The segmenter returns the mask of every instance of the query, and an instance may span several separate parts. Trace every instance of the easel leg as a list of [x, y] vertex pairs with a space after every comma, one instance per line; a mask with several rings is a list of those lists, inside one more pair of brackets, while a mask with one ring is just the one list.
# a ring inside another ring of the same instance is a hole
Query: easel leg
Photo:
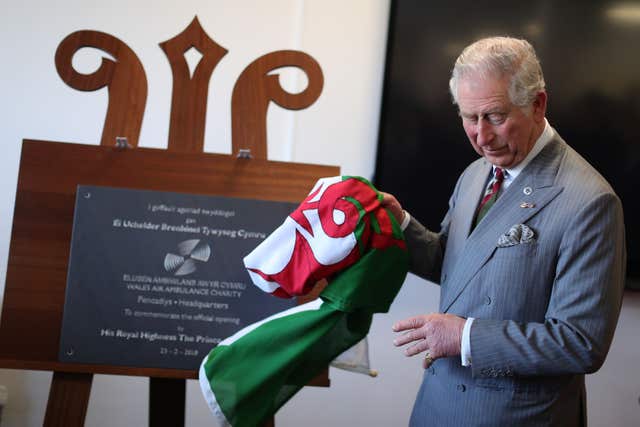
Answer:
[[83, 373], [74, 373], [54, 372], [50, 390], [48, 402], [43, 427], [83, 427], [84, 423], [91, 389], [93, 374]]
[[149, 427], [164, 427], [162, 426], [175, 427], [184, 426], [185, 420], [185, 410], [186, 380], [182, 379], [166, 378], [157, 378], [151, 377], [150, 382], [149, 407]]

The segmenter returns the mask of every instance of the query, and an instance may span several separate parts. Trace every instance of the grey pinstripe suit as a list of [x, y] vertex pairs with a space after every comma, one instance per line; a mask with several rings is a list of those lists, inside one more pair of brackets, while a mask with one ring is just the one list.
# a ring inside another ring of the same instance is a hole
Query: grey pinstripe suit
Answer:
[[[471, 222], [492, 165], [481, 158], [471, 164], [458, 180], [440, 233], [432, 233], [413, 219], [405, 231], [411, 257], [411, 272], [441, 283], [440, 311], [475, 318], [470, 334], [472, 367], [462, 367], [459, 358], [440, 358], [426, 371], [411, 417], [411, 426], [572, 426], [586, 424], [584, 374], [596, 371], [603, 363], [611, 342], [620, 310], [624, 281], [626, 260], [622, 209], [620, 201], [606, 181], [554, 132], [554, 138], [525, 168], [471, 233]], [[515, 224], [526, 224], [535, 232], [535, 242], [496, 248], [497, 241]], [[524, 193], [525, 186], [532, 189], [530, 196]], [[534, 207], [520, 207], [525, 201]]]

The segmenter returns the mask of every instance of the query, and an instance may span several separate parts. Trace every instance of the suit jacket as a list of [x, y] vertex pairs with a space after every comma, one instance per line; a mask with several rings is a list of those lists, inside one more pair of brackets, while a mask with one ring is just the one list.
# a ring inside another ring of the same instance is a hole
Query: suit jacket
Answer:
[[[441, 284], [440, 311], [476, 319], [470, 331], [471, 367], [462, 367], [459, 357], [438, 359], [425, 372], [411, 418], [411, 426], [570, 426], [586, 424], [584, 374], [596, 371], [603, 363], [614, 334], [623, 295], [626, 258], [622, 204], [607, 182], [554, 131], [554, 138], [519, 174], [475, 229], [471, 230], [473, 217], [492, 166], [482, 158], [471, 164], [458, 179], [440, 233], [431, 232], [413, 219], [405, 231], [410, 254], [410, 271]], [[525, 224], [535, 233], [532, 241], [505, 247], [497, 244], [501, 236], [516, 224]]]

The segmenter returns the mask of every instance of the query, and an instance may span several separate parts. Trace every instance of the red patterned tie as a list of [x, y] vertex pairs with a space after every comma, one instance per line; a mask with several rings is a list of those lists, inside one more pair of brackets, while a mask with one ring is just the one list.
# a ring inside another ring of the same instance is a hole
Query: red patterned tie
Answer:
[[475, 225], [479, 223], [486, 214], [491, 207], [495, 202], [497, 198], [498, 193], [501, 187], [504, 180], [504, 171], [500, 168], [495, 168], [494, 173], [494, 178], [490, 183], [485, 195], [481, 201], [478, 207]]

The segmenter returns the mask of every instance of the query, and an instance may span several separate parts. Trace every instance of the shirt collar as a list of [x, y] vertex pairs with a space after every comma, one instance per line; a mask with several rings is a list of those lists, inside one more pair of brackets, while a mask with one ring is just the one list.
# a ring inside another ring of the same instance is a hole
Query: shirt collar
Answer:
[[[550, 142], [553, 137], [553, 130], [545, 117], [545, 125], [544, 129], [531, 150], [524, 159], [513, 168], [505, 169], [506, 174], [505, 179], [512, 180], [516, 178], [524, 169], [532, 159], [536, 157], [539, 152]], [[495, 166], [493, 166], [493, 170], [495, 171]]]

